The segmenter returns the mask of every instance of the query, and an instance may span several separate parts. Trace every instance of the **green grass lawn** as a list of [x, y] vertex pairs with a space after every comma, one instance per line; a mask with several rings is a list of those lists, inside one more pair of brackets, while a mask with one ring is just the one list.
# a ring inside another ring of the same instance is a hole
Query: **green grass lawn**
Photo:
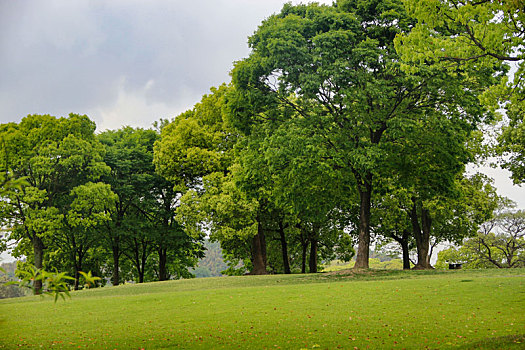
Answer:
[[314, 348], [327, 349], [421, 349], [425, 348], [494, 349], [525, 349], [525, 269], [510, 270], [416, 271], [370, 271], [357, 274], [344, 272], [310, 275], [226, 277], [163, 282], [96, 289], [71, 293], [72, 298], [54, 303], [52, 298], [28, 297], [0, 301], [0, 348], [11, 349], [20, 347], [31, 348], [153, 349], [157, 348], [292, 349]]

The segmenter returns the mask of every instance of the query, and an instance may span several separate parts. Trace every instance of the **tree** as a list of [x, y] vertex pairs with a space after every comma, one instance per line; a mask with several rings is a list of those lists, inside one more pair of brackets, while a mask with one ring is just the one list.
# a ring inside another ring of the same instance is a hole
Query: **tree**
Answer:
[[473, 102], [480, 89], [475, 86], [489, 77], [492, 71], [484, 70], [478, 75], [467, 75], [460, 71], [452, 73], [428, 67], [413, 74], [401, 71], [402, 63], [394, 48], [393, 38], [399, 33], [408, 32], [412, 24], [401, 3], [396, 1], [371, 1], [339, 1], [334, 6], [304, 5], [285, 5], [280, 13], [265, 20], [249, 41], [252, 52], [249, 58], [237, 63], [232, 73], [232, 80], [237, 94], [231, 98], [232, 123], [247, 134], [260, 127], [261, 123], [280, 123], [288, 117], [290, 109], [303, 120], [303, 126], [316, 131], [323, 140], [325, 152], [324, 158], [334, 172], [341, 171], [352, 176], [359, 196], [359, 244], [355, 268], [368, 268], [370, 236], [370, 215], [373, 189], [382, 169], [388, 167], [387, 158], [404, 157], [401, 153], [392, 154], [391, 144], [406, 137], [410, 128], [424, 130], [427, 118], [438, 124], [441, 119], [472, 127], [485, 115]]
[[[168, 264], [180, 273], [180, 266], [185, 268], [194, 264], [200, 255], [200, 245], [189, 237], [174, 218], [174, 211], [179, 197], [173, 189], [174, 184], [166, 180], [156, 173], [153, 161], [154, 155], [153, 147], [160, 137], [155, 130], [125, 127], [115, 131], [107, 131], [99, 135], [99, 141], [106, 146], [105, 162], [111, 167], [111, 174], [104, 179], [118, 197], [113, 206], [106, 208], [112, 220], [106, 220], [99, 230], [104, 238], [106, 248], [112, 257], [112, 282], [115, 286], [120, 283], [121, 257], [124, 256], [135, 271], [132, 275], [139, 283], [144, 282], [149, 264], [154, 263], [158, 265], [155, 269], [158, 279], [165, 280], [169, 278]], [[174, 260], [168, 262], [168, 257]]]
[[[98, 139], [105, 147], [106, 152], [104, 160], [111, 169], [110, 173], [103, 178], [104, 182], [110, 185], [112, 190], [118, 197], [113, 206], [107, 209], [112, 220], [105, 221], [99, 231], [102, 235], [106, 247], [112, 258], [112, 284], [117, 286], [120, 282], [120, 263], [121, 257], [124, 252], [124, 245], [127, 238], [133, 240], [133, 235], [135, 228], [142, 223], [144, 219], [136, 215], [135, 206], [140, 206], [140, 200], [148, 193], [153, 175], [152, 152], [151, 148], [155, 140], [155, 132], [141, 129], [136, 130], [130, 127], [126, 127], [115, 131], [106, 131], [98, 135]], [[140, 265], [135, 267], [140, 269]]]
[[143, 202], [141, 209], [141, 213], [147, 221], [144, 229], [147, 231], [152, 247], [157, 253], [153, 259], [156, 266], [153, 270], [156, 277], [159, 281], [167, 280], [173, 276], [177, 278], [186, 278], [191, 276], [188, 272], [187, 267], [194, 266], [199, 258], [204, 254], [202, 253], [203, 247], [199, 238], [195, 238], [189, 235], [183, 225], [175, 218], [176, 210], [180, 204], [180, 200], [181, 194], [174, 190], [174, 185], [156, 173], [153, 180], [150, 194]]
[[525, 212], [521, 211], [511, 212], [507, 211], [496, 215], [494, 218], [484, 223], [476, 236], [465, 240], [460, 248], [450, 248], [440, 253], [438, 262], [440, 266], [446, 266], [445, 264], [449, 262], [454, 263], [465, 263], [466, 268], [486, 268], [490, 267], [505, 268], [525, 267]]
[[94, 250], [102, 247], [98, 242], [101, 236], [96, 230], [111, 218], [107, 210], [114, 206], [118, 198], [112, 191], [108, 184], [87, 182], [86, 184], [75, 187], [70, 193], [73, 198], [62, 216], [62, 228], [54, 235], [53, 240], [60, 250], [68, 256], [67, 265], [72, 265], [75, 279], [74, 288], [76, 291], [79, 287], [80, 273], [85, 270], [87, 260], [91, 258], [95, 254]]
[[[67, 118], [58, 118], [47, 115], [32, 115], [25, 117], [19, 124], [13, 123], [0, 125], [0, 139], [4, 140], [5, 151], [11, 161], [11, 175], [13, 179], [23, 179], [28, 183], [22, 186], [10, 188], [2, 197], [2, 224], [13, 228], [9, 238], [19, 241], [18, 253], [27, 248], [24, 252], [31, 257], [35, 267], [40, 270], [44, 264], [44, 251], [52, 242], [52, 238], [60, 229], [64, 210], [71, 199], [70, 192], [75, 188], [91, 180], [95, 180], [109, 170], [102, 160], [103, 149], [94, 137], [95, 124], [86, 116], [72, 114]], [[34, 286], [38, 292], [41, 288], [41, 280]]]
[[493, 219], [484, 224], [474, 242], [477, 243], [477, 251], [481, 259], [489, 262], [500, 268], [505, 267], [509, 268], [521, 266], [525, 266], [525, 211], [518, 211], [516, 212], [507, 212], [500, 214]]
[[525, 4], [523, 0], [509, 1], [497, 1], [491, 0], [483, 1], [467, 0], [463, 1], [449, 0], [428, 1], [408, 0], [404, 2], [409, 13], [417, 18], [418, 24], [407, 34], [401, 34], [396, 39], [396, 47], [405, 61], [412, 63], [428, 63], [440, 66], [444, 69], [454, 70], [459, 66], [475, 69], [498, 66], [502, 61], [513, 66], [513, 76], [506, 77], [486, 91], [481, 101], [493, 108], [504, 107], [510, 123], [503, 127], [498, 139], [500, 144], [497, 148], [498, 153], [504, 156], [501, 160], [502, 166], [510, 170], [515, 183], [523, 183], [525, 179], [524, 153], [525, 145], [523, 117], [525, 109], [525, 48], [523, 44], [525, 37], [525, 14], [523, 10]]
[[233, 259], [232, 264], [236, 266], [239, 259], [246, 261], [245, 267], [257, 274], [266, 273], [265, 241], [263, 229], [255, 224], [258, 220], [257, 211], [258, 205], [249, 198], [237, 187], [232, 173], [233, 169], [240, 169], [235, 162], [234, 146], [237, 142], [239, 134], [225, 122], [225, 100], [229, 87], [223, 85], [217, 89], [213, 88], [210, 95], [205, 95], [193, 109], [180, 115], [162, 128], [161, 139], [155, 146], [155, 162], [158, 172], [177, 185], [176, 190], [183, 194], [180, 205], [177, 209], [177, 218], [194, 238], [203, 238], [209, 228], [211, 241], [219, 241], [226, 255]]
[[[308, 264], [310, 273], [317, 272], [319, 257], [326, 261], [334, 258], [335, 247], [348, 249], [347, 253], [354, 254], [352, 247], [342, 243], [349, 241], [350, 226], [348, 197], [354, 187], [351, 174], [343, 175], [344, 171], [334, 171], [325, 158], [326, 150], [323, 144], [323, 137], [306, 125], [302, 125], [302, 117], [295, 115], [275, 126], [270, 122], [259, 126], [257, 130], [245, 137], [251, 141], [251, 148], [245, 149], [240, 159], [244, 159], [243, 166], [253, 174], [250, 178], [259, 177], [259, 196], [272, 203], [274, 214], [272, 231], [277, 232], [281, 247], [284, 272], [291, 271], [287, 264], [289, 243], [298, 243], [301, 247], [301, 272], [306, 272], [306, 257], [310, 258]], [[343, 258], [346, 254], [335, 254]], [[308, 255], [308, 245], [310, 250]]]

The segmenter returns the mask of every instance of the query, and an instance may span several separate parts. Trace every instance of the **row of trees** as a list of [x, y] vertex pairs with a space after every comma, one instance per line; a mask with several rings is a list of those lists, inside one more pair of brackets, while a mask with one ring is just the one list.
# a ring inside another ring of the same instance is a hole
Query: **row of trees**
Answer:
[[[20, 123], [2, 124], [0, 132], [5, 178], [2, 188], [2, 217], [5, 227], [12, 227], [9, 237], [19, 242], [16, 253], [31, 256], [35, 265], [71, 269], [77, 278], [81, 269], [112, 274], [112, 284], [117, 284], [131, 271], [137, 281], [183, 276], [202, 253], [201, 241], [207, 236], [220, 243], [231, 273], [267, 273], [316, 272], [321, 262], [333, 259], [348, 260], [356, 253], [356, 268], [367, 268], [372, 239], [379, 245], [396, 242], [403, 256], [404, 268], [410, 268], [410, 252], [416, 248], [416, 268], [430, 268], [431, 249], [440, 242], [461, 242], [463, 238], [475, 235], [480, 224], [489, 220], [502, 201], [488, 179], [482, 175], [465, 176], [465, 165], [485, 157], [489, 148], [503, 154], [503, 165], [512, 171], [515, 183], [523, 183], [523, 12], [519, 2], [337, 0], [332, 6], [286, 4], [281, 12], [267, 18], [250, 38], [251, 55], [234, 64], [231, 83], [213, 89], [193, 108], [170, 121], [160, 120], [157, 131], [127, 128], [94, 135], [95, 126], [87, 117], [75, 115], [59, 119], [48, 116], [29, 116]], [[503, 128], [495, 148], [488, 147], [482, 131], [498, 121], [497, 108], [506, 108], [510, 124]], [[507, 78], [509, 60], [518, 63], [513, 81]]]
[[[170, 179], [184, 178], [184, 193], [177, 216], [193, 236], [210, 232], [212, 239], [219, 240], [231, 258], [243, 259], [253, 273], [290, 272], [291, 266], [300, 265], [302, 271], [316, 272], [318, 260], [339, 254], [344, 258], [351, 256], [353, 240], [357, 240], [356, 268], [368, 268], [370, 239], [395, 240], [402, 248], [405, 268], [409, 267], [409, 250], [414, 245], [417, 252], [416, 268], [430, 268], [429, 256], [433, 246], [444, 241], [461, 242], [462, 238], [475, 234], [479, 225], [490, 218], [500, 201], [488, 179], [479, 175], [465, 177], [465, 165], [487, 155], [482, 130], [499, 119], [495, 111], [503, 102], [518, 122], [520, 103], [520, 80], [508, 83], [506, 61], [517, 60], [501, 53], [521, 53], [522, 13], [516, 5], [493, 2], [438, 2], [439, 6], [399, 1], [337, 1], [333, 6], [305, 5], [285, 5], [282, 12], [266, 19], [249, 40], [252, 51], [249, 57], [235, 64], [231, 84], [212, 91], [194, 110], [179, 117], [164, 130], [156, 149], [156, 165], [160, 173]], [[501, 135], [499, 152], [510, 151]], [[510, 158], [506, 166], [520, 166], [518, 158]], [[469, 40], [480, 45], [461, 46]], [[507, 99], [508, 89], [513, 89], [512, 100]], [[492, 21], [495, 16], [501, 16], [501, 23]], [[522, 77], [520, 65], [516, 77]]]
[[57, 118], [46, 115], [30, 115], [18, 123], [1, 124], [0, 129], [4, 172], [6, 176], [23, 182], [16, 186], [4, 184], [0, 209], [3, 227], [10, 228], [6, 239], [18, 242], [13, 254], [17, 256], [26, 255], [37, 269], [56, 269], [70, 272], [75, 278], [75, 288], [78, 288], [79, 272], [91, 270], [99, 276], [111, 275], [111, 283], [115, 285], [130, 279], [142, 282], [146, 279], [166, 280], [172, 276], [188, 276], [187, 266], [192, 266], [202, 254], [202, 247], [199, 241], [188, 236], [175, 220], [173, 211], [178, 199], [172, 184], [156, 174], [152, 161], [154, 144], [159, 136], [157, 131], [127, 128], [95, 134], [95, 125], [87, 116], [71, 115], [67, 118]]

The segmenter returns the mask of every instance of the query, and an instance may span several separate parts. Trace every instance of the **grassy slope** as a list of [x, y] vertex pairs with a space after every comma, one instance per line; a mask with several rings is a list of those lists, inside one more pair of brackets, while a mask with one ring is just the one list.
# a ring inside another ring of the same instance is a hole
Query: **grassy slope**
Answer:
[[72, 299], [54, 304], [51, 298], [30, 297], [0, 301], [0, 348], [10, 349], [19, 346], [53, 348], [70, 348], [87, 347], [96, 349], [113, 348], [132, 349], [147, 348], [239, 348], [243, 349], [284, 348], [296, 349], [307, 348], [438, 348], [492, 348], [496, 349], [525, 348], [525, 269], [513, 270], [404, 272], [380, 271], [354, 275], [336, 274], [216, 278], [163, 282], [140, 285], [130, 285], [72, 293]]

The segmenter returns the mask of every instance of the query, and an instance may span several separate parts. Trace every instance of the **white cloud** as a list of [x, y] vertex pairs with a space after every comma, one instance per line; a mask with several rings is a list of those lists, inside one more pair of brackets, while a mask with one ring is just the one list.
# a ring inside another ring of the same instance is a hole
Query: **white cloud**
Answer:
[[188, 109], [192, 104], [195, 99], [200, 97], [193, 95], [189, 89], [179, 88], [181, 94], [171, 103], [160, 102], [147, 97], [155, 85], [155, 81], [152, 79], [148, 81], [140, 88], [130, 88], [127, 77], [121, 77], [118, 84], [115, 88], [117, 98], [110, 104], [89, 110], [87, 114], [97, 123], [97, 130], [102, 131], [110, 129], [117, 129], [123, 126], [128, 126], [148, 128], [151, 127], [153, 122], [163, 118], [165, 119], [173, 117]]

